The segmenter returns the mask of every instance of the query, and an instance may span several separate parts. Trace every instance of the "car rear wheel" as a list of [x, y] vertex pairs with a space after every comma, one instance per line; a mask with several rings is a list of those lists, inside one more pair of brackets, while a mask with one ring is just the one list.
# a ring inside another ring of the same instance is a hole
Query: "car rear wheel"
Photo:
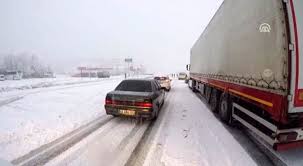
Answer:
[[159, 108], [162, 108], [164, 104], [165, 100], [164, 98], [161, 104], [161, 107]]
[[158, 116], [159, 111], [159, 107], [155, 112], [152, 118], [152, 120], [156, 120]]

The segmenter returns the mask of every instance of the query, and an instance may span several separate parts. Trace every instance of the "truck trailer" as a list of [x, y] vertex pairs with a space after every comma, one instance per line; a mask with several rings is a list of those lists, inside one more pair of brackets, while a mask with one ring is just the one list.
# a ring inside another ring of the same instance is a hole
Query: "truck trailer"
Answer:
[[209, 104], [212, 111], [217, 112], [221, 120], [229, 124], [231, 124], [237, 121], [251, 130], [276, 150], [285, 150], [291, 148], [303, 146], [303, 0], [225, 0], [215, 14], [206, 28], [190, 50], [190, 63], [187, 67], [190, 73], [189, 87], [194, 91], [201, 93]]

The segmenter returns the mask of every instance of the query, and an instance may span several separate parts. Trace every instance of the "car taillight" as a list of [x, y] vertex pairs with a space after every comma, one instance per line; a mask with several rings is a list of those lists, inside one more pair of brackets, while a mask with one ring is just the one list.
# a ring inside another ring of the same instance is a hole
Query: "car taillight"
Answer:
[[140, 107], [152, 108], [152, 103], [150, 102], [135, 102], [134, 105]]
[[105, 103], [106, 105], [110, 105], [113, 104], [113, 100], [109, 99], [106, 99]]
[[277, 138], [279, 142], [288, 142], [296, 140], [298, 135], [296, 132], [290, 132], [286, 133], [280, 133]]

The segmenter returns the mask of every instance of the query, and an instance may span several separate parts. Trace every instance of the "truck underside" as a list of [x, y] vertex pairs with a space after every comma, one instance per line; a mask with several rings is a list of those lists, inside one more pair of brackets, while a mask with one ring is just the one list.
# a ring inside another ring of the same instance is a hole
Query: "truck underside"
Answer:
[[282, 119], [276, 119], [270, 114], [269, 110], [282, 110], [280, 109], [276, 109], [274, 106], [287, 108], [287, 104], [282, 102], [285, 101], [284, 96], [266, 92], [252, 88], [213, 79], [206, 79], [193, 74], [191, 74], [189, 85], [194, 92], [198, 92], [205, 97], [206, 101], [210, 106], [211, 111], [218, 114], [221, 120], [228, 124], [233, 124], [236, 120], [254, 132], [277, 150], [281, 150], [296, 147], [299, 145], [303, 145], [303, 136], [302, 119], [299, 115], [292, 119], [288, 117], [288, 121], [279, 121]]

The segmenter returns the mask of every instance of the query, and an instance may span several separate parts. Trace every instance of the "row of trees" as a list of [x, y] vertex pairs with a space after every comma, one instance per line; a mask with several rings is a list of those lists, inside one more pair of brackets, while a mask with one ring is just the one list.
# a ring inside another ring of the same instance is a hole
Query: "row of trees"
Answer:
[[48, 66], [42, 64], [42, 63], [36, 55], [23, 53], [24, 54], [12, 54], [4, 55], [0, 56], [0, 71], [4, 72], [7, 71], [20, 71], [23, 73], [23, 77], [25, 78], [38, 77], [43, 77], [47, 76], [52, 73], [52, 69]]

